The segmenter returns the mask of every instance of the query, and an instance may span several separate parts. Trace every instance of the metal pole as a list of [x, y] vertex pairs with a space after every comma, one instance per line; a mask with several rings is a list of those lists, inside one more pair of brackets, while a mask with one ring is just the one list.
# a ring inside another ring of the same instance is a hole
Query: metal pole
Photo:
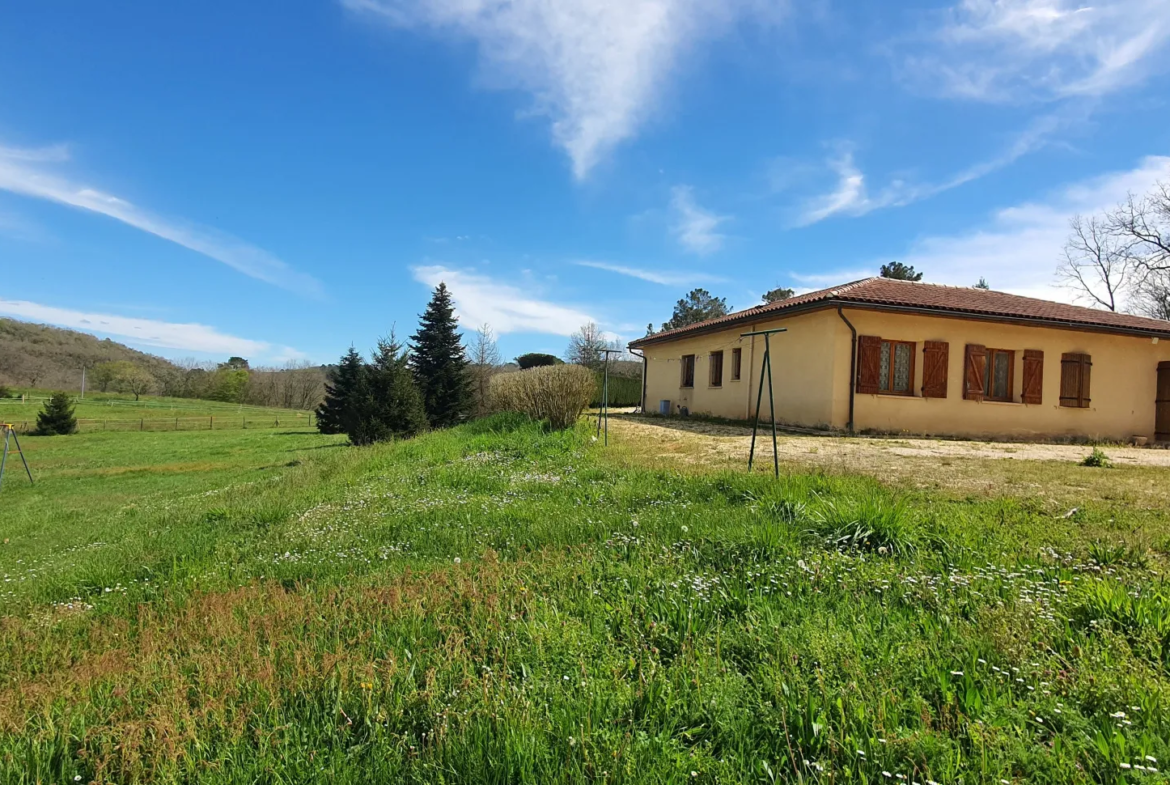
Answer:
[[14, 429], [10, 429], [13, 440], [15, 440], [17, 451], [20, 455], [23, 464], [30, 480], [30, 484], [36, 484], [31, 473], [31, 470], [25, 457], [17, 435], [16, 434]]
[[767, 366], [768, 360], [767, 350], [766, 349], [762, 363], [760, 381], [757, 398], [757, 403], [755, 409], [755, 416], [753, 424], [751, 447], [749, 454], [749, 474], [752, 469], [754, 461], [754, 451], [755, 447], [762, 400], [762, 395], [764, 379], [764, 370]]
[[772, 374], [772, 367], [770, 359], [770, 336], [765, 333], [765, 361], [767, 365], [768, 383], [770, 398], [770, 406], [772, 438], [774, 461], [774, 472], [777, 479], [779, 478], [776, 424], [774, 401], [774, 388]]
[[608, 374], [609, 352], [606, 351], [605, 358], [603, 390], [603, 409], [605, 421], [605, 436], [604, 445], [608, 446]]
[[768, 379], [770, 399], [770, 410], [772, 422], [772, 431], [775, 477], [779, 477], [777, 443], [774, 400], [774, 386], [772, 380], [770, 353], [770, 334], [787, 332], [787, 328], [777, 328], [772, 330], [753, 331], [741, 334], [740, 338], [761, 335], [765, 336], [765, 350], [761, 365], [761, 374], [757, 397], [755, 416], [753, 423], [751, 446], [749, 454], [749, 473], [752, 469], [754, 464], [754, 453], [757, 436], [765, 372]]
[[2, 485], [7, 458], [9, 450], [9, 437], [11, 430], [6, 426], [4, 426], [4, 432], [5, 436], [3, 454], [0, 458], [0, 489], [2, 489]]

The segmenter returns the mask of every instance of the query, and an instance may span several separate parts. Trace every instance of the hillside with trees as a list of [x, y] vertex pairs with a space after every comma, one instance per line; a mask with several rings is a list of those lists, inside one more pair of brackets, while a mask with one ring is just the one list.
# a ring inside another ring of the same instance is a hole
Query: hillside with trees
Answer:
[[160, 357], [141, 352], [107, 339], [101, 339], [86, 333], [4, 318], [0, 318], [0, 383], [16, 386], [70, 390], [80, 390], [81, 367], [90, 369], [102, 363], [130, 363], [156, 377], [177, 369], [172, 363]]
[[80, 392], [82, 367], [86, 369], [87, 389], [102, 392], [121, 392], [139, 398], [143, 395], [159, 395], [295, 409], [311, 410], [321, 401], [324, 393], [325, 368], [306, 362], [291, 362], [280, 368], [253, 368], [245, 358], [233, 357], [220, 363], [188, 359], [174, 362], [130, 348], [114, 341], [71, 330], [8, 319], [0, 319], [0, 386]]

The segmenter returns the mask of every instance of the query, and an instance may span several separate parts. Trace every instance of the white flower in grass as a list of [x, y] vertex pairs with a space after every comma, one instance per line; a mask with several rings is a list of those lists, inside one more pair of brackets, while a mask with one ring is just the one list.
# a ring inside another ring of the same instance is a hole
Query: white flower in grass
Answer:
[[461, 558], [459, 557], [454, 557], [454, 564], [458, 565], [461, 564]]

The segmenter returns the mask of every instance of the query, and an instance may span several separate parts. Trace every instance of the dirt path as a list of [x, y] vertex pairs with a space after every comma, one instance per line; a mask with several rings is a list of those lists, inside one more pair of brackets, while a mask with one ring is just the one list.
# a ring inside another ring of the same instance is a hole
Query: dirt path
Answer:
[[[1067, 445], [965, 441], [913, 438], [870, 438], [793, 434], [780, 434], [777, 447], [782, 466], [869, 474], [883, 480], [923, 488], [945, 488], [958, 491], [994, 494], [1003, 492], [1066, 499], [1080, 496], [1091, 489], [1098, 498], [1122, 498], [1170, 501], [1170, 477], [1160, 470], [1170, 468], [1170, 450], [1117, 446], [1104, 449], [1115, 467], [1136, 471], [1103, 471], [1078, 465], [1092, 449], [1083, 445]], [[612, 417], [609, 431], [633, 459], [667, 464], [734, 468], [746, 464], [750, 447], [750, 428], [701, 422], [633, 417]], [[764, 432], [757, 443], [757, 465], [770, 471], [772, 460], [770, 432]]]

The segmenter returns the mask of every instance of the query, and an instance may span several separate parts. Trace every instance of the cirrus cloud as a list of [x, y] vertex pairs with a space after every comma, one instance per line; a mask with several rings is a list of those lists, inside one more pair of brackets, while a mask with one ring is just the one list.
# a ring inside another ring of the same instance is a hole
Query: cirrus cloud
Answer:
[[478, 44], [483, 76], [489, 85], [529, 92], [534, 98], [533, 111], [551, 119], [553, 140], [569, 154], [575, 177], [584, 178], [614, 147], [633, 136], [656, 109], [676, 67], [702, 40], [717, 37], [740, 19], [776, 20], [787, 5], [783, 0], [509, 0], [340, 0], [345, 8], [399, 28], [424, 29], [471, 39]]

